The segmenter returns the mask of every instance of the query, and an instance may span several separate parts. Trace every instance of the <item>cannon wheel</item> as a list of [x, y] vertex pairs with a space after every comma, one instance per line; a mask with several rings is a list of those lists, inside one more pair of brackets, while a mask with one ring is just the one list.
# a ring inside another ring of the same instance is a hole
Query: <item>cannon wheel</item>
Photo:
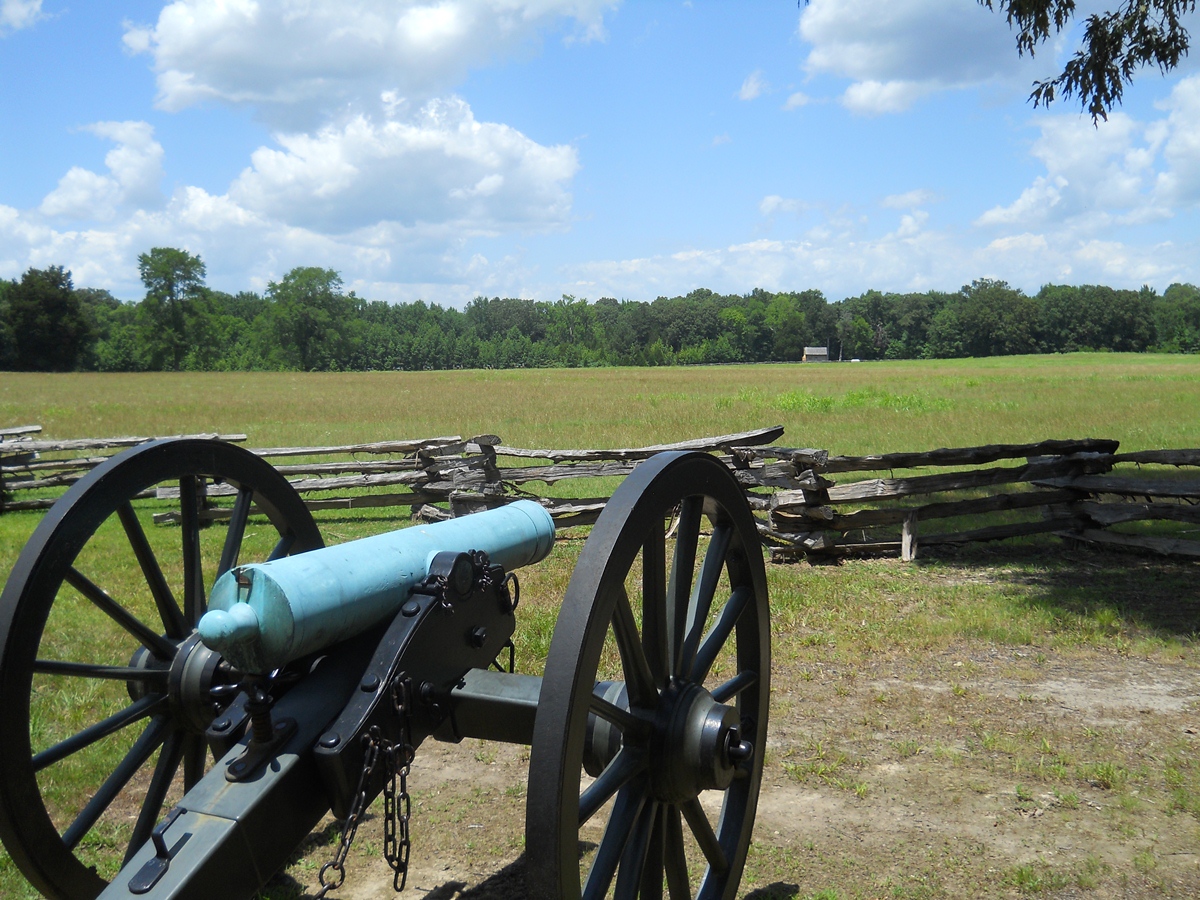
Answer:
[[[750, 841], [762, 771], [768, 715], [770, 651], [769, 614], [764, 564], [754, 521], [737, 481], [720, 461], [703, 453], [674, 453], [658, 455], [637, 468], [614, 494], [586, 542], [567, 589], [548, 654], [531, 749], [526, 828], [529, 890], [537, 898], [662, 898], [710, 898], [734, 898]], [[706, 518], [711, 528], [706, 547], [702, 527]]]
[[[238, 563], [244, 543], [273, 558], [322, 546], [319, 530], [297, 493], [271, 465], [239, 447], [210, 440], [168, 439], [143, 444], [100, 465], [72, 487], [41, 521], [10, 575], [0, 597], [0, 835], [19, 868], [39, 891], [58, 900], [90, 900], [104, 888], [106, 874], [147, 840], [166, 804], [183, 789], [198, 781], [209, 761], [204, 732], [217, 711], [209, 689], [232, 674], [193, 634], [214, 578]], [[131, 501], [155, 486], [180, 489], [179, 528], [145, 528]], [[203, 528], [200, 487], [211, 480], [238, 488], [227, 528]], [[270, 521], [266, 527], [249, 518], [253, 506]]]

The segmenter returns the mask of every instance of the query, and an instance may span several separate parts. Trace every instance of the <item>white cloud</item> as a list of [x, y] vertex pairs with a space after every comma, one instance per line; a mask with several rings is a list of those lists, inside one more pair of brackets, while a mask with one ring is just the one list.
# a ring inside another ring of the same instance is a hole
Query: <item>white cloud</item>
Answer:
[[996, 225], [1028, 225], [1045, 221], [1062, 201], [1062, 192], [1070, 183], [1060, 175], [1051, 177], [1039, 176], [1030, 187], [1025, 189], [1017, 200], [1005, 207], [997, 206], [985, 212], [977, 219], [975, 224], [983, 226]]
[[910, 238], [919, 234], [927, 221], [929, 216], [927, 212], [923, 210], [915, 210], [913, 213], [902, 215], [899, 227], [895, 233], [896, 237], [901, 238]]
[[42, 17], [42, 0], [0, 0], [0, 36], [31, 26]]
[[174, 111], [207, 101], [249, 106], [270, 123], [292, 130], [310, 129], [334, 113], [359, 113], [374, 105], [383, 89], [418, 106], [453, 89], [471, 69], [525, 50], [565, 17], [575, 22], [571, 40], [595, 40], [603, 37], [603, 16], [618, 0], [402, 0], [308, 0], [302, 3], [260, 3], [253, 0], [178, 0], [165, 6], [152, 26], [129, 26], [123, 39], [129, 52], [152, 54], [157, 75], [159, 108]]
[[937, 198], [933, 192], [925, 189], [916, 189], [903, 193], [886, 196], [879, 204], [885, 208], [898, 209], [909, 209], [926, 205], [935, 202]]
[[43, 199], [39, 212], [47, 216], [86, 220], [106, 221], [113, 218], [121, 205], [153, 207], [161, 201], [159, 186], [162, 176], [163, 147], [153, 138], [153, 128], [145, 122], [97, 122], [84, 128], [99, 137], [115, 142], [117, 146], [106, 155], [105, 162], [110, 174], [98, 174], [80, 167], [72, 167], [60, 180], [58, 186]]
[[313, 135], [277, 135], [282, 149], [259, 148], [252, 156], [252, 165], [233, 182], [228, 196], [241, 207], [262, 216], [327, 233], [343, 233], [385, 221], [410, 226], [453, 223], [467, 234], [494, 234], [514, 230], [541, 230], [565, 225], [572, 201], [567, 188], [578, 167], [577, 152], [569, 146], [544, 147], [506, 125], [477, 122], [463, 99], [431, 100], [412, 120], [374, 122], [360, 115], [341, 125], [329, 125]]
[[892, 0], [886, 4], [873, 0], [814, 0], [806, 5], [800, 19], [800, 36], [812, 46], [804, 66], [810, 74], [828, 74], [852, 80], [841, 100], [851, 111], [867, 114], [893, 113], [905, 110], [923, 96], [933, 92], [994, 82], [1011, 83], [1023, 89], [1037, 70], [1030, 59], [1016, 54], [1013, 38], [1000, 17], [977, 4], [963, 0]]
[[756, 99], [764, 93], [769, 90], [769, 85], [763, 78], [763, 74], [761, 70], [754, 70], [743, 82], [737, 94], [738, 98], [743, 101], [750, 101]]
[[935, 90], [937, 86], [928, 82], [898, 81], [881, 82], [871, 80], [851, 84], [842, 95], [842, 104], [852, 112], [867, 115], [874, 115], [903, 112], [909, 108], [921, 97]]
[[509, 126], [477, 121], [464, 100], [432, 100], [410, 117], [374, 121], [362, 115], [310, 134], [277, 136], [277, 146], [259, 148], [225, 193], [212, 193], [196, 186], [179, 187], [166, 201], [158, 193], [164, 151], [143, 122], [101, 122], [85, 129], [117, 144], [106, 156], [107, 173], [72, 167], [36, 210], [20, 211], [0, 206], [0, 275], [16, 274], [31, 265], [63, 264], [74, 272], [77, 282], [138, 296], [135, 256], [152, 245], [182, 246], [207, 260], [210, 282], [218, 287], [260, 289], [296, 265], [320, 265], [342, 270], [350, 283], [392, 284], [387, 296], [411, 300], [423, 296], [414, 285], [442, 284], [440, 300], [466, 301], [483, 284], [515, 285], [519, 264], [506, 258], [490, 264], [468, 248], [472, 238], [558, 229], [568, 224], [571, 206], [570, 183], [578, 167], [577, 152], [570, 146], [542, 146]]
[[731, 136], [727, 133], [723, 133], [713, 137], [712, 142], [712, 146], [719, 146], [730, 143], [732, 140]]
[[811, 102], [811, 98], [802, 92], [793, 92], [787, 99], [782, 108], [789, 111], [805, 106]]
[[59, 181], [58, 186], [44, 198], [39, 210], [46, 216], [105, 221], [114, 217], [120, 198], [120, 188], [115, 179], [109, 176], [101, 175], [79, 167], [72, 167]]
[[1163, 288], [1172, 281], [1196, 281], [1200, 274], [1197, 244], [1140, 246], [1122, 242], [1063, 242], [1050, 235], [1025, 233], [980, 244], [954, 230], [930, 230], [921, 216], [904, 216], [897, 231], [882, 235], [846, 234], [838, 229], [815, 230], [802, 240], [763, 240], [633, 259], [599, 260], [564, 269], [562, 282], [588, 286], [580, 294], [644, 299], [684, 293], [699, 287], [740, 294], [756, 286], [772, 291], [820, 288], [832, 301], [873, 288], [886, 291], [953, 290], [980, 277], [999, 278], [1033, 293], [1049, 282], [1098, 283], [1135, 288], [1147, 283]]
[[1158, 176], [1155, 193], [1166, 203], [1192, 205], [1200, 201], [1200, 76], [1192, 76], [1184, 79], [1177, 84], [1168, 99], [1161, 106], [1170, 112], [1161, 134], [1148, 129], [1148, 139], [1162, 142], [1162, 152], [1169, 169]]
[[759, 203], [759, 211], [764, 216], [771, 216], [781, 212], [786, 213], [800, 213], [809, 209], [810, 205], [804, 201], [794, 198], [787, 198], [777, 195], [768, 195]]
[[1095, 126], [1087, 116], [1076, 114], [1042, 116], [1035, 120], [1040, 133], [1031, 146], [1031, 153], [1046, 169], [1009, 204], [992, 207], [974, 221], [980, 227], [1049, 228], [1080, 241], [1097, 239], [1113, 226], [1142, 224], [1167, 219], [1200, 203], [1200, 75], [1181, 79], [1164, 105], [1169, 115], [1151, 122], [1139, 122], [1125, 112], [1115, 112]]

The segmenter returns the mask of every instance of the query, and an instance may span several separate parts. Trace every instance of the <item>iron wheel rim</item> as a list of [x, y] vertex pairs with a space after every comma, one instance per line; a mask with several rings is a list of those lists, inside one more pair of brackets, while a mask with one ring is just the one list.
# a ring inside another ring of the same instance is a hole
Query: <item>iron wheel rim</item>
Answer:
[[[52, 898], [94, 898], [107, 884], [93, 866], [80, 859], [75, 850], [116, 799], [111, 798], [79, 836], [54, 824], [37, 773], [58, 763], [36, 759], [31, 733], [31, 706], [35, 672], [45, 668], [39, 654], [51, 613], [62, 589], [79, 575], [73, 565], [89, 542], [111, 519], [130, 515], [132, 498], [155, 485], [174, 481], [183, 486], [205, 477], [237, 487], [241, 512], [241, 531], [226, 537], [219, 567], [240, 552], [251, 502], [281, 536], [276, 548], [284, 554], [321, 547], [321, 537], [311, 515], [287, 480], [265, 461], [236, 446], [210, 440], [168, 439], [143, 444], [96, 467], [70, 489], [38, 524], [0, 594], [0, 707], [6, 711], [0, 722], [0, 835], [17, 866], [36, 888]], [[155, 767], [168, 784], [182, 767], [193, 784], [203, 770], [207, 748], [191, 724], [188, 738], [173, 739], [186, 729], [168, 701], [168, 687], [130, 703], [142, 713], [111, 733], [147, 724], [121, 761], [134, 769], [117, 789], [118, 794], [157, 752]], [[154, 601], [162, 621], [144, 624], [162, 627], [159, 643], [148, 633], [140, 645], [170, 673], [185, 662], [178, 654], [196, 649], [190, 638], [208, 595], [202, 572], [198, 512], [189, 520], [188, 501], [181, 498], [184, 511], [179, 556], [186, 583], [175, 603], [178, 619]], [[148, 810], [149, 796], [140, 806], [133, 834], [145, 836], [164, 809]], [[133, 563], [140, 568], [152, 595], [151, 574], [137, 555], [133, 535], [139, 527], [122, 521]], [[151, 774], [151, 787], [165, 798], [166, 791]], [[114, 769], [97, 790], [119, 773]], [[194, 554], [186, 549], [194, 534]], [[163, 562], [151, 551], [161, 572]], [[135, 848], [131, 839], [126, 858]]]

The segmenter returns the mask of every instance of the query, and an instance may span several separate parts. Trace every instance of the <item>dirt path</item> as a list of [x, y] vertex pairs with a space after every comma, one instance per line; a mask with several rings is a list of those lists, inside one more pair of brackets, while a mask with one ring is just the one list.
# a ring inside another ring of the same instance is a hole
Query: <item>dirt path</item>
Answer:
[[[1140, 660], [1108, 654], [1073, 653], [1067, 658], [1016, 648], [970, 646], [924, 659], [879, 659], [859, 668], [775, 670], [774, 709], [754, 844], [743, 881], [742, 898], [803, 898], [831, 889], [827, 897], [1009, 896], [1034, 893], [1051, 897], [1187, 897], [1200, 895], [1200, 800], [1190, 793], [1200, 782], [1192, 768], [1200, 735], [1200, 679], [1189, 663]], [[429, 743], [423, 746], [410, 781], [414, 801], [411, 897], [495, 900], [522, 896], [526, 749], [468, 741], [458, 746]], [[370, 900], [392, 896], [389, 872], [379, 856], [378, 819], [364, 823], [340, 898]], [[315, 846], [288, 874], [310, 892], [329, 847]]]

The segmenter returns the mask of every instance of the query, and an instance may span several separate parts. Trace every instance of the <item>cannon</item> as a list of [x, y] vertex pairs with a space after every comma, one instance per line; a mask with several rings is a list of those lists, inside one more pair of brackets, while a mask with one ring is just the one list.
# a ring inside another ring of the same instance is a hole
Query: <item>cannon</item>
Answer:
[[[341, 845], [319, 873], [321, 897], [342, 883], [345, 854], [369, 803], [384, 794], [385, 853], [402, 888], [410, 856], [408, 770], [423, 741], [479, 738], [530, 746], [525, 832], [527, 896], [538, 898], [734, 898], [754, 825], [767, 734], [770, 640], [766, 576], [754, 520], [736, 479], [718, 459], [702, 453], [664, 453], [639, 465], [617, 489], [584, 544], [562, 599], [542, 675], [514, 673], [512, 649], [520, 597], [516, 571], [551, 552], [554, 524], [538, 504], [527, 502], [327, 547], [310, 512], [280, 472], [246, 450], [212, 440], [151, 441], [103, 463], [71, 488], [38, 525], [0, 593], [0, 839], [33, 887], [55, 900], [249, 897], [278, 870], [327, 813], [344, 820]], [[178, 527], [151, 526], [142, 497], [179, 497]], [[232, 508], [208, 508], [215, 485], [233, 497]]]

